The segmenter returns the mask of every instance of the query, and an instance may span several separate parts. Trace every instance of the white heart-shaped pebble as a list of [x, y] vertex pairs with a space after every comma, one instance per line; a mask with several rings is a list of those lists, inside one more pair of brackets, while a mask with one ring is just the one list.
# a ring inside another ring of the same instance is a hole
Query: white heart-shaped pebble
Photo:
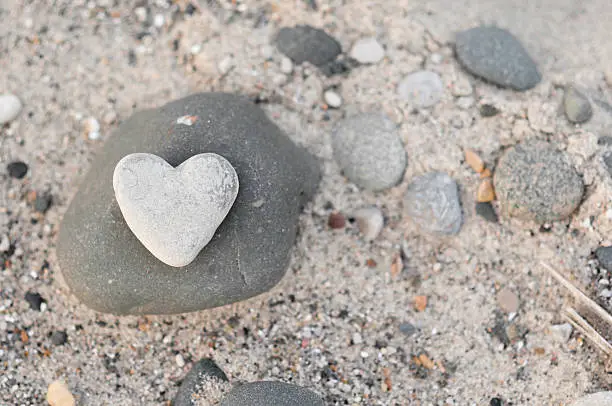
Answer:
[[116, 165], [113, 176], [113, 183], [116, 199], [126, 222], [131, 230], [144, 246], [157, 258], [170, 266], [181, 267], [193, 261], [198, 254], [212, 239], [216, 230], [227, 215], [236, 198], [239, 186], [238, 177], [232, 165], [222, 156], [212, 153], [206, 153], [195, 155], [174, 168], [163, 159], [153, 154], [135, 153], [122, 158]]

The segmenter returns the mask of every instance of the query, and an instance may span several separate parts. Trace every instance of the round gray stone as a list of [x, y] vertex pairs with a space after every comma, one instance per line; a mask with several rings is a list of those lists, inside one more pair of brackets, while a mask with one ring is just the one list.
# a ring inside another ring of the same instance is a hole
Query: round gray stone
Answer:
[[365, 113], [343, 119], [337, 126], [332, 135], [332, 145], [335, 159], [347, 178], [359, 186], [368, 190], [379, 191], [395, 186], [402, 180], [407, 162], [406, 153], [395, 124], [385, 116], [373, 113]]
[[612, 391], [608, 391], [604, 392], [600, 392], [592, 394], [587, 395], [580, 398], [570, 405], [573, 406], [608, 406], [612, 405]]
[[[158, 108], [137, 113], [123, 123], [97, 156], [65, 215], [60, 230], [57, 249], [58, 260], [65, 280], [73, 293], [86, 305], [98, 311], [119, 314], [170, 314], [200, 310], [243, 300], [269, 290], [282, 278], [286, 270], [297, 231], [298, 219], [302, 207], [313, 194], [319, 181], [319, 169], [316, 160], [304, 150], [298, 147], [273, 124], [259, 107], [239, 96], [220, 93], [205, 93], [193, 95]], [[112, 183], [113, 171], [118, 161], [128, 154], [136, 152], [152, 153], [159, 156], [175, 167], [198, 153], [212, 152], [222, 156], [232, 163], [240, 180], [240, 189], [234, 205], [210, 242], [190, 264], [178, 270], [157, 260], [137, 239], [126, 224], [115, 198]], [[191, 120], [176, 120], [190, 115]]]
[[211, 358], [204, 358], [193, 365], [192, 368], [183, 380], [176, 395], [173, 400], [172, 405], [175, 406], [195, 406], [197, 403], [193, 401], [193, 396], [199, 392], [199, 386], [205, 379], [215, 379], [222, 382], [228, 382], [228, 379], [226, 375]]
[[612, 246], [601, 246], [596, 249], [595, 254], [601, 266], [608, 271], [612, 271]]
[[362, 64], [374, 64], [379, 62], [385, 57], [385, 51], [381, 44], [373, 37], [365, 37], [356, 41], [350, 51], [350, 57]]
[[495, 27], [477, 27], [458, 33], [456, 40], [456, 54], [459, 61], [467, 71], [499, 86], [508, 87], [518, 90], [526, 90], [532, 88], [540, 82], [541, 76], [535, 63], [519, 41], [508, 31]]
[[234, 387], [221, 403], [220, 406], [324, 406], [323, 400], [315, 393], [309, 390], [296, 385], [286, 383], [270, 381], [257, 382], [249, 383]]
[[429, 71], [418, 71], [412, 73], [407, 76], [399, 83], [397, 91], [400, 97], [416, 107], [430, 107], [438, 103], [444, 92], [444, 86], [440, 77], [437, 73]]
[[294, 27], [284, 27], [280, 29], [276, 37], [276, 45], [280, 52], [288, 57], [297, 64], [300, 64], [307, 61], [319, 67], [327, 64], [335, 59], [342, 51], [339, 42], [322, 30], [308, 25], [299, 25]]
[[572, 86], [568, 86], [565, 90], [563, 101], [566, 116], [571, 123], [582, 123], [588, 121], [592, 116], [593, 110], [588, 98], [582, 93]]
[[570, 163], [566, 155], [555, 149], [547, 143], [538, 141], [518, 145], [508, 150], [500, 159], [494, 175], [494, 183], [497, 197], [500, 203], [500, 210], [503, 215], [544, 223], [563, 219], [569, 217], [580, 204], [584, 189], [582, 179]]
[[457, 184], [447, 173], [431, 172], [414, 178], [407, 188], [404, 200], [404, 209], [410, 218], [424, 230], [431, 233], [450, 235], [459, 233], [462, 223], [462, 213]]

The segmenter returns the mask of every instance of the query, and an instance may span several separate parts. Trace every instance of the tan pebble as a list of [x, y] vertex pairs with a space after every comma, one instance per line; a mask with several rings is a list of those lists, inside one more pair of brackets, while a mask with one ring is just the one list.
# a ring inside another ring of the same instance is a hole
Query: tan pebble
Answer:
[[470, 149], [465, 149], [464, 152], [466, 161], [475, 172], [480, 173], [482, 172], [485, 168], [484, 162], [476, 152]]
[[480, 173], [480, 177], [483, 178], [487, 178], [492, 176], [492, 173], [490, 169], [486, 168]]
[[49, 385], [46, 399], [51, 406], [75, 406], [75, 400], [72, 394], [66, 384], [62, 381], [58, 380], [59, 381], [55, 381]]
[[477, 202], [492, 202], [495, 198], [495, 194], [491, 178], [484, 178], [480, 184], [477, 191]]
[[519, 299], [517, 295], [508, 288], [502, 288], [497, 294], [497, 298], [498, 304], [501, 309], [502, 310], [507, 313], [517, 313], [519, 306]]

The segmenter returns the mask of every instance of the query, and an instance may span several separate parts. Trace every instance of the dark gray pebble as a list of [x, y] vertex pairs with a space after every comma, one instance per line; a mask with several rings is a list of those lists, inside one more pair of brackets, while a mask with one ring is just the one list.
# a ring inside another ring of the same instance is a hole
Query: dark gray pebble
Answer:
[[568, 86], [565, 90], [563, 103], [566, 116], [571, 123], [582, 123], [587, 121], [592, 117], [593, 109], [589, 100], [583, 93], [579, 91], [573, 86]]
[[489, 202], [477, 202], [475, 208], [476, 213], [483, 218], [488, 221], [494, 223], [498, 223], [498, 217], [491, 203]]
[[307, 61], [319, 67], [327, 64], [333, 61], [341, 52], [341, 47], [339, 42], [322, 30], [308, 25], [299, 25], [294, 27], [285, 27], [281, 28], [276, 37], [276, 43], [278, 50], [288, 57], [297, 64]]
[[413, 324], [406, 322], [399, 324], [399, 328], [400, 332], [409, 337], [415, 334], [418, 330]]
[[40, 311], [41, 309], [42, 303], [45, 303], [45, 301], [40, 294], [36, 292], [28, 291], [25, 295], [25, 299], [28, 303], [31, 309], [33, 310]]
[[51, 336], [51, 341], [53, 345], [58, 346], [64, 345], [67, 341], [68, 337], [67, 333], [64, 331], [54, 331]]
[[52, 204], [52, 196], [49, 194], [44, 194], [37, 195], [37, 196], [34, 203], [34, 207], [36, 211], [45, 214]]
[[195, 404], [192, 400], [193, 399], [193, 395], [197, 393], [199, 389], [198, 386], [206, 379], [216, 379], [224, 382], [228, 382], [228, 378], [221, 368], [210, 358], [204, 358], [194, 364], [192, 368], [183, 380], [179, 389], [173, 401], [173, 406], [191, 406]]
[[497, 109], [494, 105], [488, 104], [482, 104], [479, 109], [481, 117], [491, 117], [496, 115], [499, 113], [499, 109]]
[[14, 161], [16, 162], [12, 162], [7, 165], [7, 170], [10, 177], [18, 179], [21, 179], [27, 174], [28, 170], [28, 165], [25, 163], [21, 161]]
[[595, 254], [601, 266], [605, 269], [612, 272], [612, 247], [603, 247], [603, 246], [596, 249]]

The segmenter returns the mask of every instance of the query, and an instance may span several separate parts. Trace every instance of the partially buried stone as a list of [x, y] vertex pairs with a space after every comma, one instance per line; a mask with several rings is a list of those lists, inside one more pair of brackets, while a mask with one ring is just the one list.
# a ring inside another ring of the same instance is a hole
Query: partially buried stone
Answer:
[[608, 406], [612, 405], [612, 391], [608, 391], [606, 392], [600, 392], [587, 395], [580, 398], [569, 406]]
[[458, 33], [456, 40], [456, 52], [459, 62], [471, 73], [495, 84], [517, 90], [526, 90], [532, 88], [540, 82], [541, 76], [535, 63], [521, 44], [512, 34], [505, 30], [495, 27], [477, 27]]
[[267, 381], [261, 381], [235, 386], [219, 405], [222, 406], [320, 406], [324, 406], [323, 400], [315, 393], [305, 388], [295, 385], [281, 382]]
[[400, 97], [416, 107], [423, 108], [430, 107], [438, 103], [444, 92], [444, 86], [440, 77], [437, 73], [429, 71], [418, 71], [410, 74], [403, 79], [399, 84], [397, 90]]
[[462, 213], [457, 184], [448, 174], [437, 172], [432, 172], [420, 176], [414, 179], [407, 188], [404, 200], [404, 209], [410, 218], [424, 230], [432, 233], [449, 235], [459, 233], [462, 223]]
[[59, 346], [64, 345], [67, 341], [68, 337], [66, 332], [64, 331], [54, 331], [51, 336], [51, 341], [55, 346]]
[[276, 43], [278, 50], [288, 57], [297, 64], [300, 64], [307, 61], [317, 66], [323, 66], [334, 60], [341, 52], [341, 46], [335, 39], [322, 30], [306, 25], [300, 25], [293, 27], [284, 27], [280, 29], [276, 37]]
[[571, 123], [582, 123], [588, 121], [591, 117], [593, 113], [593, 110], [588, 98], [582, 93], [572, 86], [568, 86], [565, 90], [563, 101], [566, 116]]
[[40, 311], [42, 307], [42, 304], [46, 302], [45, 301], [42, 296], [38, 293], [36, 292], [28, 291], [25, 295], [25, 299], [28, 303], [31, 309], [33, 310]]
[[[298, 147], [269, 120], [261, 109], [243, 97], [220, 93], [206, 93], [193, 95], [158, 108], [137, 113], [122, 124], [97, 157], [66, 213], [60, 228], [57, 253], [62, 273], [73, 294], [94, 310], [119, 314], [172, 314], [206, 309], [243, 300], [269, 290], [282, 278], [286, 271], [296, 234], [301, 208], [313, 194], [319, 181], [319, 169], [316, 160], [304, 150]], [[211, 152], [222, 156], [232, 163], [240, 181], [240, 189], [234, 205], [210, 242], [189, 265], [178, 270], [159, 261], [138, 241], [125, 222], [114, 196], [112, 177], [115, 166], [122, 157], [135, 152], [156, 154], [174, 166], [199, 153]], [[179, 124], [176, 119], [187, 115], [193, 118], [192, 125]]]
[[[213, 392], [213, 386], [217, 386], [220, 390], [228, 381], [227, 376], [211, 358], [204, 358], [193, 365], [192, 368], [183, 380], [176, 395], [173, 400], [173, 406], [193, 406], [199, 404], [198, 400], [205, 396], [215, 397], [216, 393], [205, 393], [209, 391]], [[204, 387], [209, 385], [209, 389]]]
[[10, 177], [18, 179], [22, 179], [26, 175], [28, 171], [28, 167], [27, 164], [21, 161], [14, 161], [16, 162], [12, 162], [7, 165], [7, 170]]
[[43, 193], [38, 195], [37, 196], [34, 203], [34, 207], [37, 212], [45, 214], [51, 206], [52, 202], [52, 196], [47, 193]]
[[395, 124], [385, 116], [374, 113], [365, 113], [346, 118], [339, 123], [332, 134], [332, 145], [335, 159], [346, 177], [359, 186], [368, 190], [379, 191], [390, 188], [396, 185], [402, 180], [407, 162], [406, 153]]
[[486, 220], [493, 223], [498, 223], [498, 217], [491, 203], [489, 202], [477, 202], [475, 208], [476, 214], [482, 217]]
[[604, 247], [606, 246], [601, 246], [596, 249], [595, 254], [601, 266], [608, 271], [612, 271], [612, 246]]
[[501, 157], [495, 172], [494, 179], [495, 190], [500, 204], [500, 210], [503, 215], [543, 223], [565, 219], [571, 215], [580, 204], [583, 194], [584, 186], [580, 176], [569, 162], [565, 154], [555, 149], [547, 143], [537, 141], [518, 145], [510, 149]]

